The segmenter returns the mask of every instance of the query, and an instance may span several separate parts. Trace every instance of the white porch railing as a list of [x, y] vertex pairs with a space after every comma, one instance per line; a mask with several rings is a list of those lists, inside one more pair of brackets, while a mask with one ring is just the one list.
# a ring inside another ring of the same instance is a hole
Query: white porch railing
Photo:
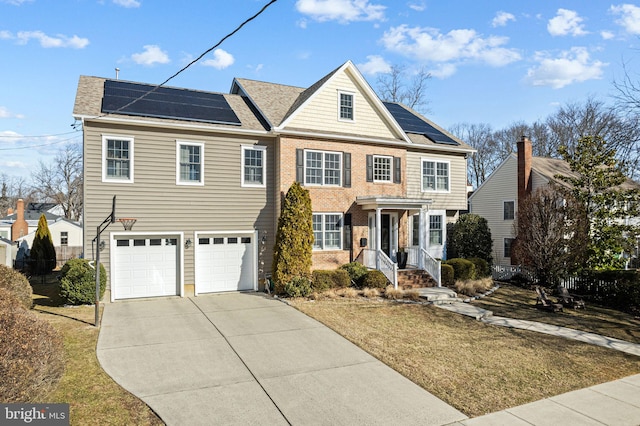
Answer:
[[439, 288], [441, 285], [441, 261], [434, 258], [425, 250], [415, 246], [406, 248], [408, 255], [407, 265], [424, 270], [429, 273], [436, 282]]
[[[377, 269], [381, 271], [394, 286], [396, 289], [398, 284], [397, 273], [397, 264], [390, 259], [384, 252], [378, 250], [364, 249], [362, 253], [363, 254], [362, 261], [365, 266], [372, 269]], [[379, 267], [377, 267], [379, 258]]]

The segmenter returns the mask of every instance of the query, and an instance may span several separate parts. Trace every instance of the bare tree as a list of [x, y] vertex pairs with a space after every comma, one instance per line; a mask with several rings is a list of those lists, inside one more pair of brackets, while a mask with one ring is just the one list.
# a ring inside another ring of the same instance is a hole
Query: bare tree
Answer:
[[575, 202], [569, 194], [565, 194], [559, 186], [546, 186], [538, 189], [532, 194], [525, 198], [519, 208], [514, 226], [517, 237], [512, 254], [519, 262], [535, 269], [542, 285], [549, 286], [556, 284], [558, 279], [571, 271], [585, 259], [588, 224], [585, 214], [579, 214], [582, 210], [580, 203]]
[[419, 69], [412, 77], [407, 78], [407, 71], [405, 66], [399, 65], [392, 65], [391, 70], [387, 73], [380, 75], [377, 80], [377, 90], [380, 97], [384, 101], [401, 103], [413, 109], [420, 110], [426, 112], [424, 108], [428, 102], [426, 98], [426, 85], [431, 76], [424, 68]]
[[24, 177], [11, 177], [6, 174], [2, 174], [0, 177], [0, 217], [4, 217], [10, 207], [15, 209], [18, 199], [22, 198], [27, 203], [28, 203], [34, 200], [34, 196], [32, 192], [29, 188]]
[[78, 219], [81, 214], [83, 206], [83, 189], [82, 156], [80, 145], [74, 144], [66, 147], [60, 150], [52, 162], [47, 164], [41, 161], [39, 167], [32, 176], [35, 191], [43, 201], [49, 201], [54, 202], [62, 206], [66, 218], [71, 219]]
[[472, 185], [476, 188], [491, 174], [499, 164], [500, 160], [497, 143], [493, 137], [493, 132], [490, 125], [483, 123], [479, 124], [459, 123], [452, 126], [449, 130], [450, 132], [476, 149], [477, 151], [468, 161], [468, 175]]

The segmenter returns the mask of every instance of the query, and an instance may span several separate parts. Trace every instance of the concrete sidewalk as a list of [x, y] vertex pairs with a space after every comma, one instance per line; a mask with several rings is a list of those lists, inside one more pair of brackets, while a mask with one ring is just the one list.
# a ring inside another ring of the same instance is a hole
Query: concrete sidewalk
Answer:
[[410, 381], [323, 325], [281, 302], [256, 293], [232, 294], [117, 302], [105, 304], [97, 351], [98, 358], [104, 370], [118, 383], [144, 401], [169, 425], [252, 424], [349, 424], [401, 424], [442, 425], [464, 420], [466, 416]]

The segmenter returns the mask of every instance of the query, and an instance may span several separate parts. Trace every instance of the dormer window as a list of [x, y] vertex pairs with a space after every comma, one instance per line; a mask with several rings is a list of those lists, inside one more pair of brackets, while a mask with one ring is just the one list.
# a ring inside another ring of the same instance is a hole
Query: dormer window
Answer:
[[343, 92], [339, 92], [339, 120], [344, 121], [354, 121], [354, 95], [351, 93]]

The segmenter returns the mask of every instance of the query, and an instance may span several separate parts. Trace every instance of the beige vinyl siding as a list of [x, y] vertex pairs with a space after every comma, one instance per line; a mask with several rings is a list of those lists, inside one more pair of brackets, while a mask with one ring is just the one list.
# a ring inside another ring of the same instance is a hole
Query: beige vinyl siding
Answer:
[[[269, 269], [273, 243], [274, 203], [274, 145], [271, 139], [254, 140], [244, 137], [221, 136], [204, 132], [179, 132], [138, 127], [97, 124], [85, 122], [85, 189], [85, 245], [86, 257], [91, 257], [91, 243], [96, 234], [96, 226], [110, 214], [112, 196], [117, 195], [116, 217], [137, 217], [132, 234], [155, 232], [166, 234], [184, 232], [184, 239], [194, 239], [194, 231], [243, 231], [260, 230], [260, 237], [266, 235], [268, 239], [260, 259], [266, 259], [264, 267]], [[102, 168], [102, 135], [134, 137], [134, 162], [135, 183], [113, 183], [101, 181]], [[185, 186], [176, 184], [176, 140], [204, 143], [204, 186]], [[241, 165], [242, 145], [266, 145], [266, 174], [267, 184], [265, 188], [241, 187]], [[193, 256], [195, 247], [187, 249], [182, 245], [180, 249], [184, 251], [184, 284], [194, 284]], [[124, 230], [119, 222], [109, 226], [101, 238], [108, 241], [110, 232]], [[101, 259], [108, 271], [109, 262], [109, 246], [101, 254]]]
[[504, 238], [514, 238], [513, 226], [514, 220], [504, 220], [503, 213], [503, 201], [515, 201], [515, 212], [517, 216], [517, 160], [514, 156], [510, 156], [501, 165], [476, 191], [470, 199], [470, 212], [486, 218], [492, 234], [494, 264], [503, 265], [511, 264], [510, 258], [504, 258]]
[[[393, 132], [387, 123], [378, 112], [376, 107], [347, 73], [342, 73], [337, 75], [332, 79], [302, 107], [300, 111], [287, 123], [286, 128], [312, 130], [316, 131], [360, 135], [366, 135], [373, 138], [396, 138], [400, 137]], [[354, 122], [340, 121], [338, 117], [339, 95], [340, 91], [354, 94]]]
[[[406, 171], [407, 187], [407, 198], [430, 199], [434, 202], [429, 208], [433, 210], [467, 210], [467, 171], [466, 160], [463, 154], [445, 154], [420, 151], [413, 151], [409, 150], [407, 153], [407, 167]], [[450, 188], [448, 192], [432, 191], [423, 192], [421, 187], [422, 175], [422, 158], [449, 163]]]

